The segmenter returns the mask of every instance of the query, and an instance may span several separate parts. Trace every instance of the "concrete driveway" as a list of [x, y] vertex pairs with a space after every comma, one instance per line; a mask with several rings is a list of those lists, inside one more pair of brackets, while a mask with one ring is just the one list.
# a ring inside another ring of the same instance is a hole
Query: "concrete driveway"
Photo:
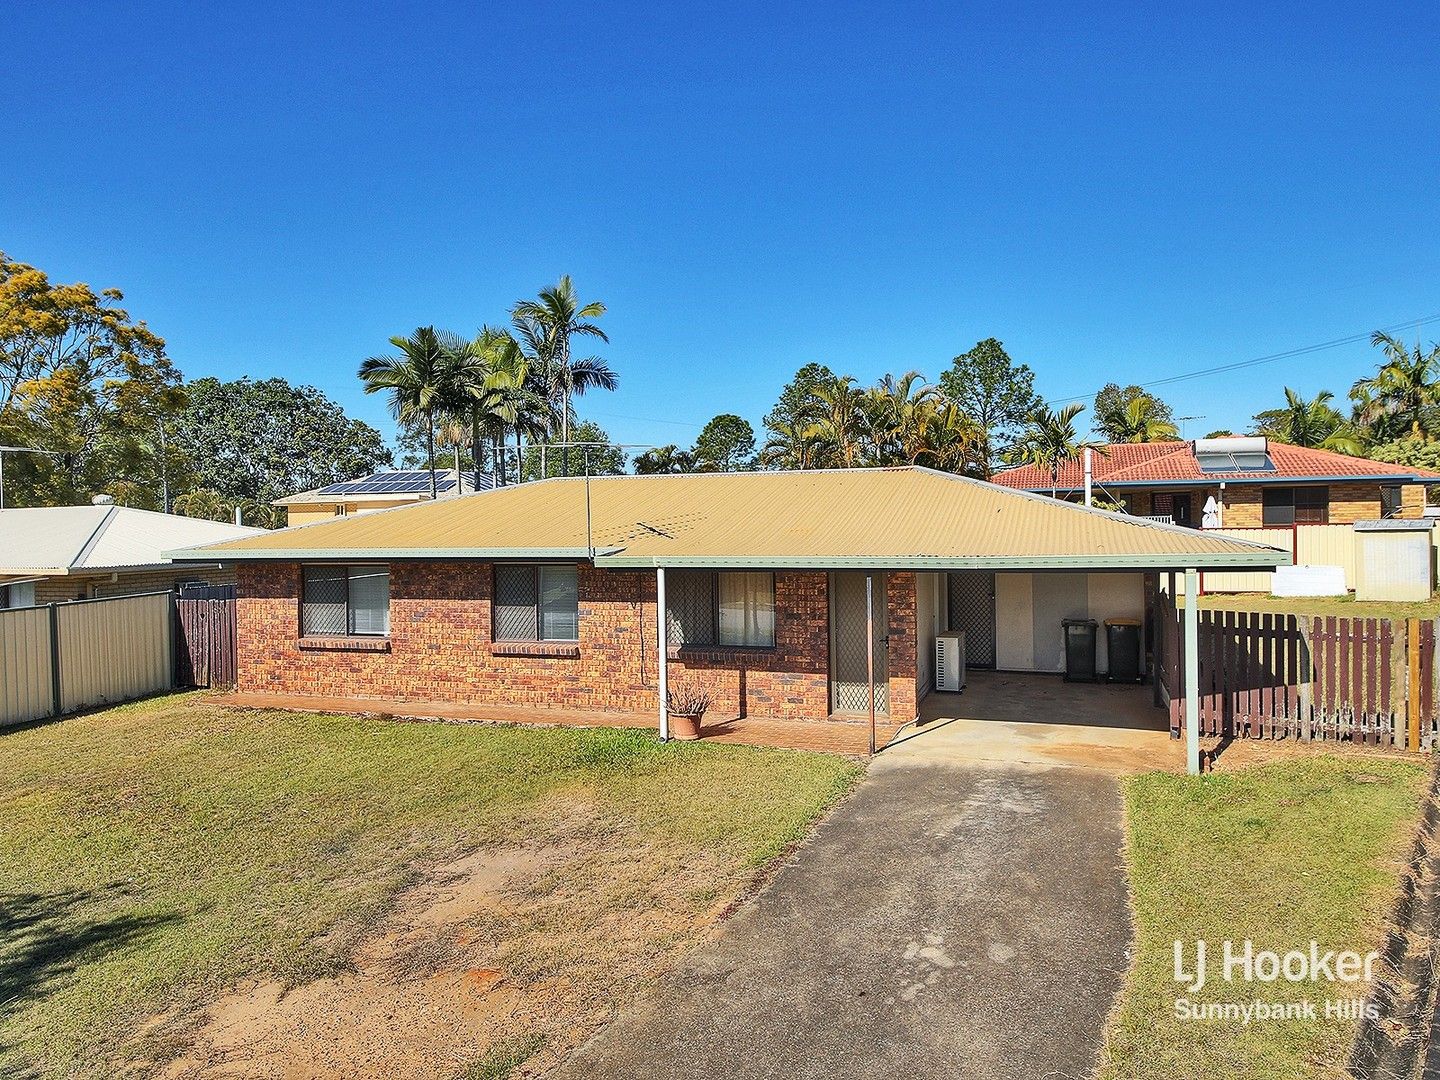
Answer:
[[556, 1077], [800, 1078], [850, 1076], [1048, 1080], [1088, 1077], [1094, 1067], [1103, 1027], [1126, 966], [1130, 932], [1121, 854], [1121, 801], [1115, 776], [1099, 769], [998, 764], [927, 752], [922, 739], [883, 753], [862, 785], [758, 895], [646, 998], [580, 1049]]

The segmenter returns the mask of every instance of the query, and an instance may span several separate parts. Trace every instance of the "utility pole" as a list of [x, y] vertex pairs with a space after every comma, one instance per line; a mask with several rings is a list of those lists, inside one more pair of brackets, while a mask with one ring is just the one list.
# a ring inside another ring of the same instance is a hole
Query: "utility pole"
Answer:
[[55, 457], [62, 457], [60, 453], [19, 446], [0, 446], [0, 509], [5, 509], [4, 466], [4, 454], [9, 453], [25, 453]]

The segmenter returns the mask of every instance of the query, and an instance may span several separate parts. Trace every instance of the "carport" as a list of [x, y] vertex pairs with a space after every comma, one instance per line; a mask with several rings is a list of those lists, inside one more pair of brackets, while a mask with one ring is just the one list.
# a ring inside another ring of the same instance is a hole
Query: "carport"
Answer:
[[[662, 738], [670, 733], [664, 693], [675, 661], [688, 673], [698, 670], [667, 639], [677, 622], [666, 584], [680, 576], [721, 569], [801, 573], [829, 598], [825, 605], [830, 719], [909, 727], [943, 706], [935, 688], [936, 637], [958, 630], [965, 633], [968, 670], [1030, 676], [1054, 688], [1053, 722], [1083, 700], [1083, 688], [1059, 682], [1064, 666], [1061, 624], [1069, 618], [1098, 623], [1097, 673], [1103, 678], [1108, 668], [1103, 625], [1108, 618], [1139, 622], [1147, 684], [1122, 691], [1128, 723], [1096, 723], [1097, 728], [1164, 731], [1168, 724], [1153, 679], [1160, 640], [1181, 640], [1187, 656], [1194, 656], [1199, 573], [1206, 570], [1272, 568], [1289, 562], [1288, 551], [946, 476], [947, 499], [903, 508], [854, 506], [844, 522], [826, 522], [823, 538], [830, 551], [817, 551], [815, 527], [804, 536], [809, 549], [797, 549], [783, 531], [766, 529], [763, 516], [725, 537], [734, 549], [684, 553], [676, 538], [645, 536], [642, 544], [596, 559], [597, 567], [653, 567], [659, 606], [672, 614], [660, 623], [657, 645]], [[1197, 664], [1186, 663], [1182, 710], [1187, 769], [1200, 772]], [[1156, 601], [1163, 577], [1187, 598], [1180, 626], [1163, 625], [1165, 608]], [[1137, 718], [1148, 702], [1153, 722]], [[776, 626], [786, 615], [776, 603]]]

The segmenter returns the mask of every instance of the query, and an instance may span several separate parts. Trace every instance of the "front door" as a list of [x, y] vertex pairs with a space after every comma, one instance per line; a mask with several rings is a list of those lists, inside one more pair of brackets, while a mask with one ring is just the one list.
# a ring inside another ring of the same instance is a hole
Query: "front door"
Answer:
[[994, 668], [996, 661], [995, 573], [986, 571], [964, 571], [949, 573], [948, 626], [951, 631], [959, 631], [965, 633], [965, 661], [968, 668]]
[[[840, 572], [830, 575], [830, 635], [831, 709], [837, 713], [869, 713], [869, 687], [866, 652], [866, 573]], [[889, 704], [886, 656], [888, 639], [886, 635], [887, 611], [884, 574], [873, 574], [873, 635], [870, 643], [874, 658], [875, 708], [877, 713], [888, 714]]]

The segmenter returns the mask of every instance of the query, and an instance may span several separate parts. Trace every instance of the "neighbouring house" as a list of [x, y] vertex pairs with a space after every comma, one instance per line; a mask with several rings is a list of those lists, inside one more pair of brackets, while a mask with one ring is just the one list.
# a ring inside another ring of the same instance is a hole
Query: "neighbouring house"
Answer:
[[[1207, 501], [1214, 499], [1217, 513], [1210, 527], [1236, 529], [1342, 524], [1390, 518], [1418, 518], [1424, 516], [1427, 485], [1440, 484], [1440, 473], [1287, 444], [1260, 437], [1228, 437], [1179, 442], [1109, 444], [1090, 455], [1095, 496], [1122, 506], [1128, 513], [1194, 527], [1204, 526]], [[1048, 470], [1029, 465], [1002, 471], [994, 477], [995, 484], [1048, 495], [1053, 489], [1064, 499], [1080, 501], [1084, 490], [1084, 460], [1067, 462], [1054, 483]]]
[[558, 478], [173, 552], [174, 559], [233, 564], [238, 572], [238, 689], [253, 694], [326, 695], [609, 711], [657, 711], [664, 729], [661, 687], [689, 683], [711, 693], [712, 715], [820, 721], [854, 719], [874, 708], [894, 721], [910, 721], [934, 686], [935, 636], [962, 629], [969, 665], [1035, 672], [1063, 669], [1063, 619], [1152, 619], [1159, 576], [1180, 573], [1192, 594], [1198, 569], [1256, 570], [1289, 562], [1289, 553], [1273, 547], [1101, 511], [917, 467], [833, 471]]
[[[382, 470], [362, 478], [333, 484], [276, 500], [273, 505], [286, 508], [288, 525], [298, 525], [331, 518], [408, 505], [430, 500], [430, 472], [426, 470]], [[495, 486], [493, 477], [487, 472], [436, 470], [435, 484], [438, 497], [442, 498], [488, 490]]]
[[0, 609], [176, 589], [185, 584], [227, 585], [236, 582], [234, 566], [223, 566], [219, 560], [176, 565], [163, 554], [174, 548], [263, 535], [265, 530], [102, 503], [97, 505], [0, 509]]

